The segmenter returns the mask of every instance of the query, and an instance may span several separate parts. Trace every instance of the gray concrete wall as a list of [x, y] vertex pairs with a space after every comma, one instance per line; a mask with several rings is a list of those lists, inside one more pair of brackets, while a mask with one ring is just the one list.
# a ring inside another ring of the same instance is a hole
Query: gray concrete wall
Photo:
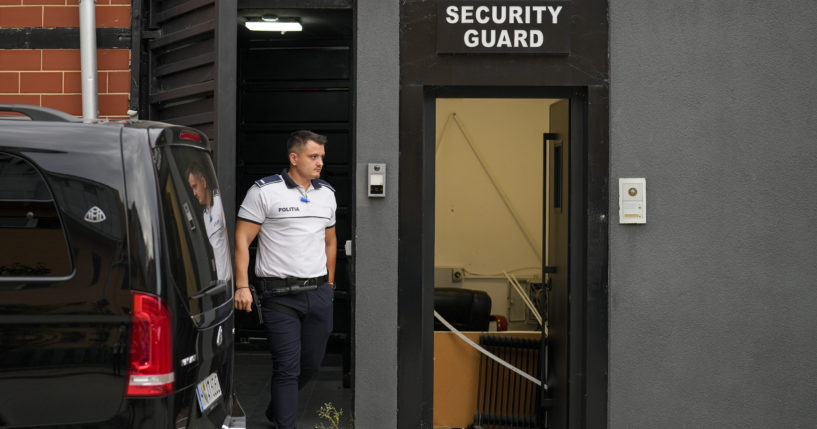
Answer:
[[[817, 205], [817, 3], [809, 0], [764, 3], [726, 0], [703, 2], [659, 2], [644, 0], [611, 0], [611, 162], [609, 428], [699, 428], [760, 427], [813, 428], [817, 419], [817, 228], [814, 215]], [[618, 177], [647, 177], [647, 225], [618, 225]]]
[[[357, 193], [356, 197], [355, 274], [356, 281], [355, 310], [355, 365], [354, 388], [355, 428], [393, 428], [397, 426], [397, 292], [398, 214], [399, 108], [399, 4], [395, 1], [371, 0], [357, 0], [356, 95]], [[366, 168], [370, 162], [387, 163], [386, 198], [367, 198]]]

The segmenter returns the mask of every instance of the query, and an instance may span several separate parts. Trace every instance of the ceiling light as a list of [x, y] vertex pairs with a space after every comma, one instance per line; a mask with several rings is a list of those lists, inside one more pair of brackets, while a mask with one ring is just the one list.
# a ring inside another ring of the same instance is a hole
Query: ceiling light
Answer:
[[249, 20], [245, 22], [245, 27], [252, 31], [272, 31], [287, 32], [302, 31], [302, 24], [295, 19], [283, 20], [273, 16], [265, 16], [258, 20]]

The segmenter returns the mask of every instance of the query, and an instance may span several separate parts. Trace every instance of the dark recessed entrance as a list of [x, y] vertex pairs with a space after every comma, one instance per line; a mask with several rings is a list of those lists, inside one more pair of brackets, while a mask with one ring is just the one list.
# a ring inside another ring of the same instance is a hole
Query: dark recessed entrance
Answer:
[[[336, 189], [338, 250], [334, 315], [334, 329], [327, 351], [326, 365], [343, 367], [338, 381], [346, 391], [342, 398], [351, 398], [351, 342], [352, 332], [351, 295], [354, 289], [350, 269], [352, 265], [343, 245], [352, 237], [354, 182], [353, 84], [352, 9], [294, 9], [274, 8], [277, 2], [264, 2], [265, 8], [257, 7], [259, 2], [238, 2], [237, 56], [236, 163], [236, 210], [240, 205], [247, 190], [257, 179], [278, 173], [288, 166], [285, 144], [290, 132], [305, 129], [328, 136], [323, 177]], [[252, 315], [236, 312], [238, 349], [267, 350], [265, 334]], [[302, 23], [303, 31], [249, 31], [244, 22], [261, 20], [295, 22]], [[332, 402], [351, 416], [351, 403], [344, 403], [345, 399], [313, 393], [308, 396], [322, 396], [322, 402]], [[317, 409], [304, 409], [298, 416], [313, 417]], [[266, 399], [255, 406], [263, 412]], [[261, 377], [268, 379], [268, 373], [260, 373]], [[254, 242], [250, 253], [254, 256]]]

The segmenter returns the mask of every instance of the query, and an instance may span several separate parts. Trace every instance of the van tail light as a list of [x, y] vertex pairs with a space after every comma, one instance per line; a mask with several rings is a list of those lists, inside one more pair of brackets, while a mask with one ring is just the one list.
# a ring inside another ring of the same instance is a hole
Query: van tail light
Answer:
[[194, 132], [182, 130], [179, 134], [179, 138], [182, 139], [188, 140], [195, 141], [200, 143], [202, 139], [200, 135]]
[[166, 305], [157, 297], [133, 291], [132, 334], [130, 344], [129, 371], [127, 396], [164, 396], [174, 392], [174, 376], [172, 361], [172, 342], [170, 324], [170, 319]]

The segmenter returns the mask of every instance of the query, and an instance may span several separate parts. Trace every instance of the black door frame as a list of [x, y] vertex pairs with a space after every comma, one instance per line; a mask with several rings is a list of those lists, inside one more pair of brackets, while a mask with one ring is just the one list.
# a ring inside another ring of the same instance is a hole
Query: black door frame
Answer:
[[398, 304], [398, 428], [432, 427], [433, 411], [433, 313], [435, 166], [435, 102], [437, 98], [569, 98], [571, 112], [570, 191], [570, 285], [571, 291], [568, 419], [569, 427], [605, 428], [607, 424], [608, 286], [608, 254], [609, 112], [607, 85], [570, 87], [450, 86], [405, 85], [401, 88], [400, 137], [400, 178]]

